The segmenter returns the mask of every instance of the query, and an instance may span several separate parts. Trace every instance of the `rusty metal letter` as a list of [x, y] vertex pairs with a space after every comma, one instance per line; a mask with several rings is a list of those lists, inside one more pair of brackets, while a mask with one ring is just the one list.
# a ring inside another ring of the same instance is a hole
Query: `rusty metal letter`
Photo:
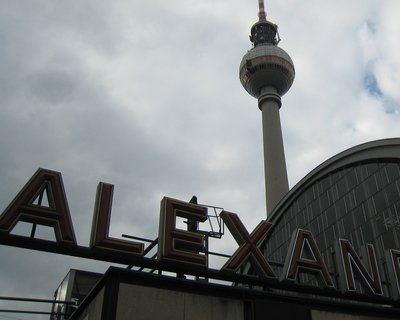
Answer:
[[369, 243], [363, 253], [364, 262], [368, 262], [370, 273], [366, 268], [361, 261], [361, 260], [348, 240], [343, 239], [339, 239], [336, 248], [336, 253], [338, 257], [338, 262], [340, 274], [341, 287], [344, 292], [356, 292], [355, 277], [354, 272], [364, 289], [375, 295], [381, 295], [383, 294], [379, 271], [373, 245]]
[[[6, 209], [0, 217], [0, 233], [9, 237], [15, 237], [9, 234], [19, 221], [53, 227], [55, 232], [56, 240], [59, 245], [68, 245], [76, 246], [76, 240], [71, 219], [62, 179], [61, 173], [45, 169], [38, 169], [36, 172]], [[36, 203], [38, 198], [42, 198], [46, 193], [48, 204], [44, 205], [40, 201]], [[31, 241], [36, 240], [28, 237]]]
[[400, 296], [400, 250], [390, 249], [391, 250], [386, 250], [386, 259], [389, 270], [389, 276], [392, 289], [393, 299], [395, 300], [399, 300]]
[[237, 214], [224, 211], [220, 215], [226, 225], [239, 245], [239, 247], [221, 269], [228, 271], [235, 272], [250, 258], [253, 265], [261, 277], [264, 278], [277, 280], [277, 277], [270, 266], [268, 262], [260, 250], [259, 247], [267, 236], [273, 224], [262, 220], [250, 235], [240, 220]]
[[203, 207], [196, 205], [165, 197], [161, 202], [159, 233], [158, 259], [163, 260], [170, 260], [183, 262], [201, 266], [207, 266], [207, 256], [198, 252], [204, 249], [204, 235], [196, 232], [181, 230], [176, 228], [176, 216], [187, 218], [193, 221], [203, 222], [207, 220], [207, 209]]
[[90, 247], [115, 251], [118, 251], [141, 256], [143, 255], [144, 245], [140, 243], [109, 237], [109, 227], [111, 215], [113, 191], [114, 185], [100, 182], [97, 189], [95, 208], [93, 216], [92, 229], [90, 241]]
[[[282, 275], [282, 280], [296, 281], [299, 271], [316, 275], [320, 285], [326, 288], [333, 288], [334, 286], [330, 275], [319, 251], [315, 240], [311, 232], [307, 230], [297, 229], [293, 233], [288, 252], [285, 260], [284, 269]], [[308, 253], [307, 257], [303, 256]]]

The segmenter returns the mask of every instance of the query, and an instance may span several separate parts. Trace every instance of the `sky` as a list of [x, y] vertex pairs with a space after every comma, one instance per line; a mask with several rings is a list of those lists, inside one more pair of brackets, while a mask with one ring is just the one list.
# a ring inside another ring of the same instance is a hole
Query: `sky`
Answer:
[[[110, 236], [117, 237], [126, 234], [153, 239], [157, 237], [160, 202], [164, 196], [186, 201], [196, 194], [199, 203], [217, 206], [238, 214], [249, 232], [266, 216], [265, 209], [261, 116], [256, 100], [242, 88], [238, 76], [240, 61], [251, 45], [248, 37], [251, 25], [257, 21], [258, 1], [172, 0], [168, 1], [88, 0], [73, 1], [61, 0], [0, 0], [0, 213], [4, 210], [39, 167], [61, 172], [78, 244], [86, 247], [89, 242], [96, 188], [99, 181], [115, 184]], [[317, 1], [313, 0], [265, 0], [267, 18], [278, 25], [281, 39], [279, 46], [289, 53], [295, 65], [296, 77], [291, 90], [282, 98], [281, 119], [290, 188], [311, 170], [337, 153], [364, 142], [400, 136], [400, 59], [399, 22], [400, 2], [396, 0]], [[49, 299], [70, 268], [104, 272], [111, 264], [9, 247], [0, 245], [0, 295]], [[212, 247], [213, 251], [231, 253], [238, 247], [226, 229], [226, 235]], [[0, 313], [0, 319], [48, 319], [40, 316]], [[0, 309], [21, 307], [0, 300]], [[50, 307], [25, 304], [27, 308], [49, 311]], [[39, 229], [38, 236], [49, 237], [49, 229]], [[26, 233], [26, 226], [20, 224], [14, 233]]]

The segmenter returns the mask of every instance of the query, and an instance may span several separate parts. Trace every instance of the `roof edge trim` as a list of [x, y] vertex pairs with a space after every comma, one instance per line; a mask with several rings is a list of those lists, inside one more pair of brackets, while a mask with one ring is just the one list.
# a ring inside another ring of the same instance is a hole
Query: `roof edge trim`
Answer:
[[400, 159], [400, 138], [388, 138], [364, 143], [348, 149], [339, 153], [325, 161], [310, 172], [295, 185], [280, 201], [267, 219], [269, 221], [274, 221], [279, 217], [278, 212], [283, 212], [282, 210], [291, 203], [291, 199], [297, 196], [300, 191], [305, 189], [313, 183], [327, 174], [340, 168], [346, 166], [359, 162], [363, 162], [376, 159]]

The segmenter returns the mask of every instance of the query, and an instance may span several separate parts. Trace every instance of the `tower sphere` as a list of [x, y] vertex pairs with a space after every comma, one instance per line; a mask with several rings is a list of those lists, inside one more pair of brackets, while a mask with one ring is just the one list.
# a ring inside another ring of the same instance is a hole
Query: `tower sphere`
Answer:
[[276, 38], [277, 26], [266, 20], [262, 20], [253, 25], [250, 38], [254, 45], [244, 56], [240, 65], [240, 80], [243, 86], [249, 94], [256, 98], [258, 98], [263, 87], [274, 87], [280, 96], [284, 95], [290, 88], [294, 80], [295, 75], [295, 71], [293, 62], [289, 55], [282, 49], [276, 45], [279, 41]]

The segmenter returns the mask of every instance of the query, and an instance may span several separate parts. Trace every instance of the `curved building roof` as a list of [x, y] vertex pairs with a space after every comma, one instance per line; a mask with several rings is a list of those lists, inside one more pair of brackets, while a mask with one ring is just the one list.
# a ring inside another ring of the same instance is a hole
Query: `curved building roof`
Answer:
[[341, 168], [354, 165], [358, 163], [384, 159], [389, 160], [391, 159], [400, 161], [400, 138], [390, 138], [364, 143], [348, 149], [332, 157], [321, 164], [314, 169], [298, 182], [279, 203], [268, 218], [267, 220], [272, 222], [277, 219], [280, 212], [282, 215], [282, 209], [286, 206], [305, 189], [323, 177]]
[[[273, 223], [272, 232], [261, 248], [269, 261], [277, 262], [274, 266], [276, 273], [280, 275], [288, 251], [292, 235], [299, 229], [309, 230], [315, 239], [318, 248], [335, 283], [335, 288], [340, 288], [344, 284], [336, 283], [344, 278], [336, 276], [340, 273], [338, 257], [336, 250], [338, 239], [345, 239], [349, 241], [357, 254], [361, 255], [362, 251], [366, 244], [372, 244], [376, 254], [381, 277], [384, 296], [390, 297], [393, 289], [390, 285], [390, 279], [386, 277], [390, 272], [386, 258], [386, 250], [400, 248], [400, 138], [374, 141], [359, 145], [338, 154], [323, 163], [309, 173], [280, 201], [267, 220]], [[317, 285], [315, 277], [303, 272], [297, 279], [298, 283], [313, 285]], [[360, 293], [365, 291], [359, 283]]]

